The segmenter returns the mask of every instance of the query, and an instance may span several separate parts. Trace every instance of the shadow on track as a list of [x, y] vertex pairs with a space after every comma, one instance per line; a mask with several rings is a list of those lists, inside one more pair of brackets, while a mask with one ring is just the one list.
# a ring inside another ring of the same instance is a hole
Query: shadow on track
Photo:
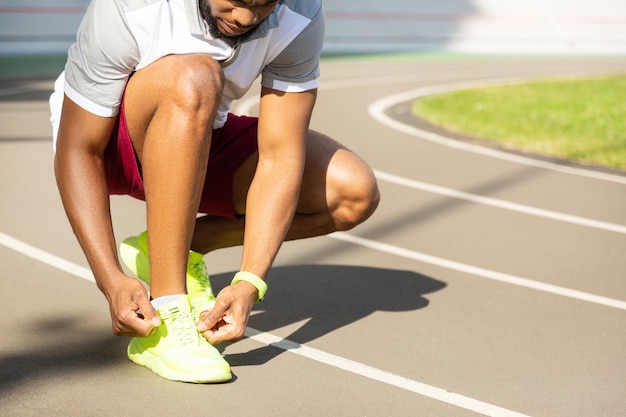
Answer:
[[[287, 337], [291, 341], [304, 344], [358, 321], [376, 312], [404, 312], [421, 309], [429, 305], [429, 301], [423, 296], [445, 288], [446, 284], [429, 277], [409, 271], [349, 266], [327, 265], [300, 265], [273, 268], [269, 276], [270, 290], [265, 302], [260, 307], [263, 311], [251, 316], [249, 326], [255, 329], [267, 332], [307, 320], [302, 326]], [[272, 346], [265, 346], [246, 353], [226, 355], [226, 359], [234, 366], [258, 365], [265, 363], [283, 353], [282, 349]], [[228, 283], [233, 274], [222, 274], [212, 278], [217, 289]]]

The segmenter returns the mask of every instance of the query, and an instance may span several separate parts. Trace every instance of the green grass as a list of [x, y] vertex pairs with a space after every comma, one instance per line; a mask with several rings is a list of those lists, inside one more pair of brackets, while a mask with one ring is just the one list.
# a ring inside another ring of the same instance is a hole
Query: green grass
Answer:
[[580, 80], [531, 82], [527, 84], [492, 87], [454, 92], [424, 98], [416, 102], [413, 107], [414, 113], [425, 120], [453, 131], [497, 142], [507, 147], [584, 163], [626, 170], [626, 75]]

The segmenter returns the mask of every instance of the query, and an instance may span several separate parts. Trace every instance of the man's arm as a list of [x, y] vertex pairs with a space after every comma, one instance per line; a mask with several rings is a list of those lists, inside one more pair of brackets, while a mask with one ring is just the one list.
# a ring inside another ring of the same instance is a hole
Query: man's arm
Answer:
[[286, 93], [263, 89], [259, 117], [258, 143], [259, 147], [259, 160], [256, 172], [248, 194], [246, 209], [246, 223], [241, 270], [251, 272], [262, 278], [265, 278], [290, 226], [297, 205], [305, 160], [306, 139], [310, 120], [316, 96], [316, 90], [299, 93]]
[[[58, 186], [68, 218], [95, 276], [97, 284], [106, 297], [109, 303], [114, 333], [120, 335], [147, 335], [160, 321], [149, 301], [147, 293], [139, 281], [124, 275], [118, 260], [110, 213], [109, 199], [103, 161], [103, 155], [115, 122], [115, 118], [105, 118], [93, 115], [77, 105], [65, 96], [60, 122], [55, 159], [55, 172]], [[145, 320], [136, 314], [137, 309], [144, 314]]]
[[[316, 89], [300, 93], [286, 93], [263, 87], [261, 97], [258, 133], [259, 159], [255, 175], [248, 193], [246, 208], [246, 221], [242, 261], [240, 270], [250, 272], [264, 279], [269, 270], [290, 226], [297, 205], [305, 160], [306, 139], [310, 120], [316, 97]], [[209, 328], [204, 334], [212, 344], [241, 338], [244, 333], [249, 315], [257, 296], [257, 289], [246, 281], [242, 281], [221, 291], [217, 298], [215, 308], [202, 316], [201, 330]]]

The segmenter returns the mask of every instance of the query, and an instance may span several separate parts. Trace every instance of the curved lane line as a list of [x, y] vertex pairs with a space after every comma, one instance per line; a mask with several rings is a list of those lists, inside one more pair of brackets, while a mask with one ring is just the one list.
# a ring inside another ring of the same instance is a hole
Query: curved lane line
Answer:
[[[447, 146], [508, 160], [514, 162], [557, 171], [620, 183], [626, 184], [626, 177], [566, 166], [516, 155], [458, 141], [418, 129], [395, 120], [385, 114], [385, 109], [395, 105], [418, 97], [469, 88], [483, 87], [528, 82], [528, 79], [514, 79], [509, 78], [486, 81], [457, 83], [439, 86], [425, 87], [380, 99], [373, 103], [368, 110], [373, 118], [394, 129]], [[377, 179], [412, 188], [438, 194], [535, 216], [618, 233], [626, 234], [626, 226], [538, 208], [497, 199], [468, 193], [405, 178], [374, 169]], [[325, 90], [373, 85], [391, 84], [416, 80], [415, 76], [392, 77], [385, 76], [331, 81], [320, 87]], [[253, 114], [253, 108], [258, 104], [258, 97], [254, 96], [242, 101], [236, 108], [243, 114]]]
[[[426, 96], [467, 89], [520, 84], [525, 83], [542, 76], [533, 77], [501, 78], [473, 81], [456, 82], [424, 87], [391, 95], [378, 99], [369, 105], [367, 111], [373, 119], [390, 128], [409, 135], [448, 147], [525, 165], [563, 173], [622, 184], [626, 184], [626, 176], [623, 176], [559, 164], [534, 158], [519, 155], [457, 140], [430, 132], [398, 121], [387, 115], [385, 111], [394, 106]], [[402, 75], [400, 76], [377, 76], [326, 81], [321, 83], [319, 88], [321, 91], [377, 85], [389, 85], [421, 80], [417, 75]], [[243, 114], [253, 114], [253, 108], [258, 105], [259, 98], [254, 96], [237, 103], [236, 108]], [[564, 80], [601, 75], [594, 73], [583, 72], [557, 77]]]
[[373, 102], [368, 108], [368, 113], [373, 119], [386, 126], [397, 131], [422, 139], [445, 146], [516, 163], [574, 175], [618, 183], [626, 185], [626, 176], [623, 176], [567, 166], [537, 159], [522, 156], [511, 153], [456, 140], [448, 137], [430, 132], [398, 121], [387, 115], [386, 111], [391, 107], [430, 95], [466, 89], [500, 85], [517, 84], [529, 81], [518, 79], [500, 79], [487, 81], [467, 82], [424, 87], [384, 97]]

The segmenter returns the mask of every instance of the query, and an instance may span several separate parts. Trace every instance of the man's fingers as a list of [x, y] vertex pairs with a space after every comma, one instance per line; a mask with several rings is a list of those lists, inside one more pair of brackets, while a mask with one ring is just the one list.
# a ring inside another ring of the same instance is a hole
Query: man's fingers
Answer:
[[120, 317], [119, 328], [120, 331], [115, 334], [126, 336], [147, 336], [153, 333], [156, 326], [140, 316], [134, 311], [129, 311], [122, 317]]
[[231, 341], [229, 334], [225, 332], [220, 330], [216, 331], [212, 331], [210, 330], [205, 332], [204, 331], [203, 335], [211, 345], [215, 345], [223, 342], [230, 341]]
[[245, 328], [242, 328], [232, 323], [225, 322], [216, 328], [208, 330], [202, 333], [204, 337], [208, 340], [210, 344], [215, 345], [224, 342], [232, 342], [240, 340], [243, 338], [245, 332]]
[[114, 330], [114, 334], [126, 336], [148, 336], [154, 333], [156, 329], [161, 323], [160, 317], [157, 312], [149, 301], [147, 297], [140, 296], [135, 298], [126, 309], [119, 314], [117, 321], [118, 324]]
[[203, 332], [212, 329], [219, 323], [223, 316], [223, 312], [220, 313], [215, 307], [213, 310], [209, 310], [204, 312], [200, 315], [200, 320], [196, 328], [201, 332]]
[[140, 297], [136, 302], [146, 322], [147, 322], [153, 327], [158, 327], [161, 323], [160, 317], [148, 299], [149, 298]]

